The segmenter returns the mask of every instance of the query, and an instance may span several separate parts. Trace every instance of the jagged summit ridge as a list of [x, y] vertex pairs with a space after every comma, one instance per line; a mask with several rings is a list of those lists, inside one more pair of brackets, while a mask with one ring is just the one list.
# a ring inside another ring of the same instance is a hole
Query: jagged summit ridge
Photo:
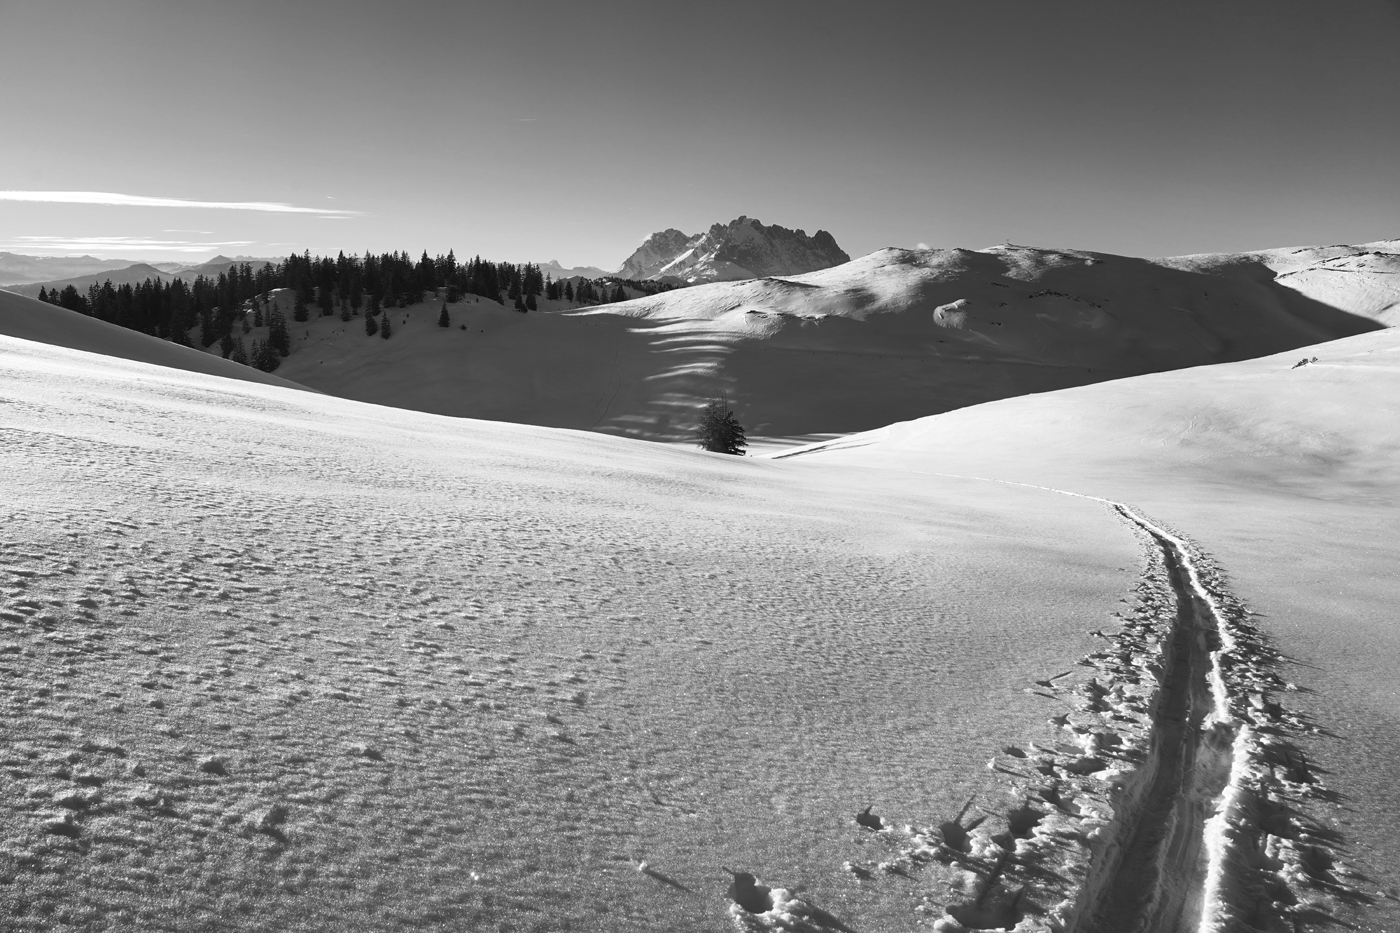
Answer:
[[742, 216], [727, 224], [716, 223], [705, 233], [689, 235], [673, 228], [653, 234], [623, 263], [618, 275], [632, 279], [672, 279], [689, 284], [802, 274], [836, 266], [851, 260], [828, 231], [820, 230], [810, 237], [802, 229], [790, 230], [778, 225], [765, 225], [756, 219]]

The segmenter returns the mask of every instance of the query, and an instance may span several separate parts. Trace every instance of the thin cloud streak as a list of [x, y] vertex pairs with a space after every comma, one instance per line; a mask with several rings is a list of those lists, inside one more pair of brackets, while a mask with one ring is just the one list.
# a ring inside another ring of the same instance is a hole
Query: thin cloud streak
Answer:
[[226, 248], [252, 245], [256, 241], [198, 242], [183, 240], [161, 240], [142, 237], [79, 237], [21, 236], [6, 242], [0, 242], [0, 249], [71, 253], [119, 252], [123, 253], [139, 250], [186, 253], [202, 253]]
[[88, 191], [40, 191], [0, 190], [0, 201], [5, 201], [147, 207], [187, 208], [249, 211], [269, 213], [292, 213], [347, 216], [360, 214], [355, 211], [302, 207], [274, 202], [239, 202], [205, 201]]

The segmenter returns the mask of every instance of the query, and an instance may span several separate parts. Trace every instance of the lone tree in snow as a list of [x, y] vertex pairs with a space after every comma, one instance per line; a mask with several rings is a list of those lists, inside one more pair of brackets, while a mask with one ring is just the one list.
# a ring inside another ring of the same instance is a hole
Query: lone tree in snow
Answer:
[[382, 339], [389, 339], [392, 333], [392, 329], [390, 321], [390, 316], [386, 311], [382, 316], [382, 320], [380, 325], [379, 332]]
[[365, 317], [365, 331], [367, 336], [373, 336], [378, 333], [379, 328], [372, 310]]
[[747, 445], [745, 431], [727, 404], [727, 397], [709, 400], [702, 414], [697, 430], [697, 437], [700, 447], [708, 451], [743, 456]]
[[441, 307], [440, 315], [437, 322], [439, 327], [447, 328], [450, 327], [450, 319], [447, 302], [444, 302]]

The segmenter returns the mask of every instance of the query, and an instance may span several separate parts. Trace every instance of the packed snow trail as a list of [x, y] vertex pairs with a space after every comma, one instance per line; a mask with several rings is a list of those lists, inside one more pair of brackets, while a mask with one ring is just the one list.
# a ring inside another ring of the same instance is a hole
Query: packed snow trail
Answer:
[[[1031, 809], [1031, 793], [1020, 817], [1030, 825], [1015, 833], [1016, 812], [1006, 815], [1011, 835], [985, 836], [996, 845], [977, 854], [997, 854], [996, 870], [973, 886], [975, 901], [947, 904], [945, 917], [934, 927], [943, 933], [990, 929], [1069, 930], [1078, 933], [1223, 933], [1238, 929], [1292, 931], [1330, 919], [1329, 906], [1338, 898], [1366, 901], [1336, 866], [1335, 840], [1306, 813], [1305, 800], [1326, 794], [1288, 734], [1302, 723], [1269, 697], [1272, 691], [1290, 688], [1273, 669], [1278, 658], [1191, 544], [1121, 502], [1050, 487], [984, 477], [914, 471], [924, 474], [1030, 488], [1102, 503], [1146, 535], [1159, 555], [1150, 561], [1146, 579], [1152, 580], [1156, 559], [1172, 595], [1172, 617], [1163, 627], [1155, 666], [1139, 653], [1134, 663], [1155, 667], [1157, 687], [1150, 704], [1146, 754], [1134, 770], [1108, 778], [1112, 817], [1106, 826], [1089, 834], [1097, 843], [1072, 907], [1065, 902], [1038, 921], [1024, 902], [1036, 869], [1046, 869], [1051, 829], [1037, 830], [1044, 817]], [[1069, 773], [1082, 763], [1089, 774], [1107, 767], [1094, 759], [1100, 741], [1109, 738], [1063, 716], [1056, 719], [1085, 743], [1085, 758], [1069, 763]], [[1105, 689], [1092, 679], [1086, 689], [1091, 710], [1123, 689], [1122, 682]], [[905, 854], [916, 861], [932, 852], [927, 836], [910, 827], [916, 846]], [[1067, 811], [1054, 780], [1048, 787], [1025, 789]], [[1064, 774], [1064, 762], [1046, 757], [1036, 768], [1043, 775]], [[1014, 891], [1005, 867], [1021, 863], [1021, 887]], [[953, 864], [972, 864], [974, 874], [987, 874], [975, 859], [953, 855]], [[1126, 703], [1108, 718], [1128, 720], [1134, 704]], [[1131, 728], [1111, 741], [1132, 745]], [[817, 444], [779, 457], [821, 450]], [[1013, 759], [1028, 757], [1013, 746]], [[1112, 702], [1098, 709], [1110, 714]]]
[[1152, 778], [1143, 798], [1132, 805], [1132, 816], [1096, 866], [1086, 888], [1086, 912], [1079, 928], [1093, 933], [1163, 933], [1205, 925], [1215, 905], [1206, 900], [1208, 875], [1218, 874], [1205, 856], [1206, 828], [1215, 804], [1230, 779], [1234, 725], [1227, 720], [1210, 721], [1228, 702], [1217, 664], [1225, 626], [1181, 542], [1123, 506], [1114, 505], [1119, 514], [1143, 528], [1161, 548], [1177, 604], [1177, 615], [1165, 650], [1161, 684], [1153, 713], [1154, 725], [1149, 758], [1142, 770]]

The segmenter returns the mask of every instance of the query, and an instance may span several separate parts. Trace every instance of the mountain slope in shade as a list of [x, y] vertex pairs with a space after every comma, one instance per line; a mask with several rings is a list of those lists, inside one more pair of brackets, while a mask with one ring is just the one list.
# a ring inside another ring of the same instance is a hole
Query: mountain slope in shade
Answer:
[[789, 230], [778, 225], [766, 226], [757, 220], [742, 216], [727, 224], [715, 224], [705, 233], [689, 236], [676, 229], [669, 229], [652, 235], [625, 261], [618, 274], [629, 279], [672, 279], [689, 284], [747, 279], [775, 275], [791, 275], [814, 271], [847, 262], [850, 258], [827, 231], [820, 230], [810, 238], [801, 230]]
[[1275, 249], [1234, 254], [1205, 254], [1158, 260], [1161, 264], [1219, 275], [1236, 275], [1247, 279], [1262, 280], [1273, 278], [1277, 283], [1323, 303], [1375, 319], [1388, 326], [1400, 325], [1400, 238], [1363, 244]]
[[307, 388], [280, 376], [270, 374], [206, 353], [22, 296], [0, 291], [0, 337], [32, 341], [172, 369], [276, 386], [301, 389]]
[[855, 424], [897, 420], [1007, 397], [1163, 370], [1245, 359], [1376, 329], [1378, 322], [1320, 302], [1264, 278], [1205, 274], [1125, 256], [1007, 246], [984, 250], [883, 250], [838, 267], [798, 276], [697, 286], [587, 312], [590, 317], [629, 315], [655, 355], [652, 374], [633, 385], [643, 389], [627, 411], [614, 407], [605, 426], [628, 434], [679, 437], [693, 407], [706, 397], [726, 391], [752, 433], [784, 435], [847, 430]]
[[475, 297], [448, 307], [453, 327], [438, 328], [436, 305], [397, 310], [392, 340], [365, 337], [362, 319], [316, 318], [293, 328], [293, 351], [278, 373], [331, 394], [436, 413], [606, 432], [656, 440], [689, 441], [698, 409], [710, 398], [725, 392], [752, 435], [786, 436], [857, 430], [1003, 398], [1151, 372], [1254, 357], [1378, 328], [1377, 322], [1315, 301], [1261, 275], [1214, 275], [1132, 258], [1074, 251], [1003, 247], [986, 250], [884, 250], [831, 269], [799, 276], [702, 285], [590, 309], [543, 300], [540, 313], [521, 314]]
[[[474, 297], [450, 306], [451, 328], [437, 328], [437, 303], [394, 310], [394, 338], [365, 337], [362, 318], [317, 317], [292, 327], [292, 352], [277, 374], [333, 395], [435, 413], [598, 431], [655, 440], [689, 441], [698, 410], [707, 399], [726, 392], [750, 434], [772, 436], [854, 431], [998, 399], [1146, 373], [1261, 356], [1378, 328], [1376, 321], [1315, 300], [1280, 283], [1290, 281], [1249, 257], [1210, 266], [1224, 272], [1179, 268], [1176, 260], [1153, 261], [1078, 251], [1005, 246], [984, 250], [883, 250], [841, 266], [799, 276], [702, 285], [595, 308], [542, 300], [539, 313], [522, 314]], [[1344, 303], [1360, 293], [1338, 292], [1333, 299]]]

